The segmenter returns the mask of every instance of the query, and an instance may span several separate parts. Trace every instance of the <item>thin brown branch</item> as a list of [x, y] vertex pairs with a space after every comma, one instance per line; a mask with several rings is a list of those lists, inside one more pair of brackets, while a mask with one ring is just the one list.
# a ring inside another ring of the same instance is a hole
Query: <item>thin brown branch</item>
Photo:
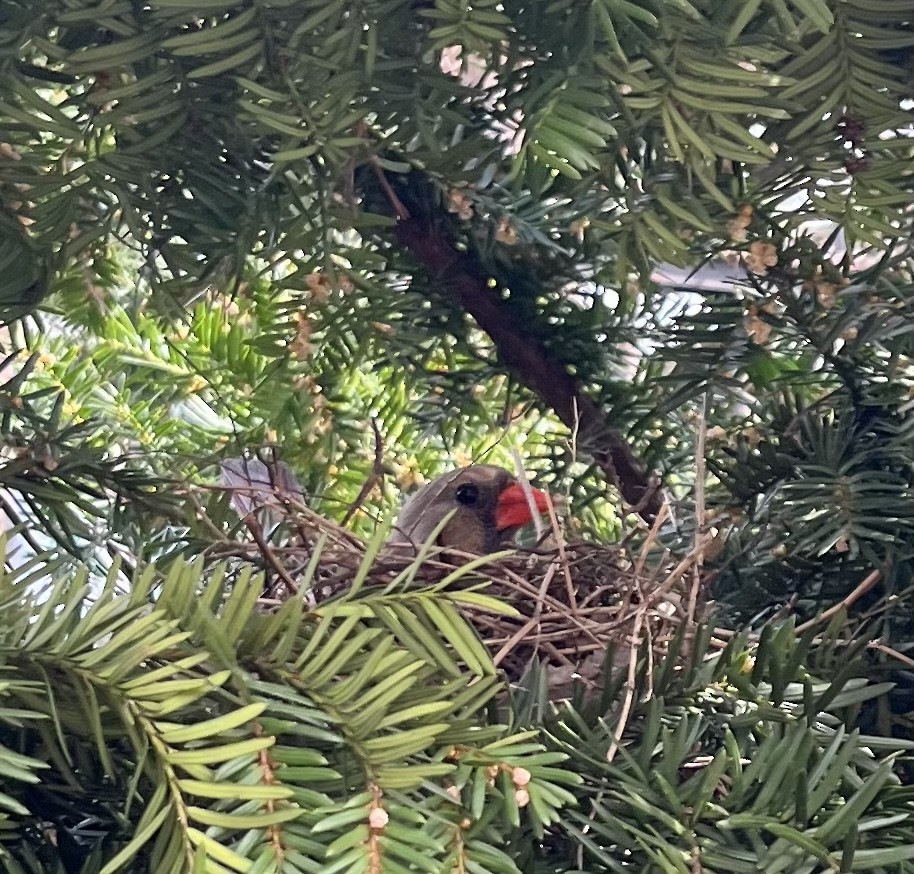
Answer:
[[294, 595], [298, 593], [298, 587], [263, 536], [262, 528], [252, 512], [242, 520], [250, 532], [262, 556], [286, 586], [289, 593]]
[[612, 741], [606, 753], [606, 762], [612, 762], [617, 752], [629, 718], [634, 701], [636, 686], [637, 663], [640, 640], [641, 627], [644, 620], [645, 611], [639, 610], [635, 616], [630, 647], [625, 688], [625, 695], [613, 735]]
[[877, 641], [874, 641], [868, 644], [868, 648], [876, 650], [884, 653], [904, 664], [909, 667], [914, 668], [914, 659], [913, 659], [890, 647]]
[[796, 628], [796, 633], [802, 633], [819, 624], [827, 622], [843, 609], [848, 609], [858, 600], [878, 583], [882, 575], [879, 569], [873, 571], [844, 598], [839, 602]]
[[523, 460], [517, 446], [512, 444], [510, 450], [515, 466], [516, 476], [523, 492], [532, 517], [536, 533], [537, 543], [541, 542], [545, 534], [545, 527], [540, 514], [537, 508], [532, 489], [524, 467]]
[[641, 577], [654, 542], [659, 535], [659, 531], [669, 514], [669, 505], [665, 502], [661, 507], [643, 543], [640, 551], [635, 569], [635, 577]]
[[384, 451], [383, 439], [376, 420], [372, 418], [370, 422], [374, 436], [374, 455], [372, 471], [362, 486], [358, 495], [348, 508], [341, 522], [342, 527], [346, 525], [361, 507], [371, 491], [382, 480], [384, 473], [383, 461]]
[[702, 584], [702, 573], [704, 561], [706, 503], [705, 498], [705, 482], [706, 470], [705, 455], [707, 426], [708, 394], [707, 389], [704, 394], [700, 418], [698, 424], [695, 445], [695, 531], [694, 551], [695, 561], [692, 570], [692, 580], [689, 592], [687, 619], [688, 634], [693, 633], [698, 601]]
[[399, 221], [408, 221], [411, 217], [409, 211], [399, 198], [387, 179], [385, 174], [376, 155], [372, 154], [369, 158], [370, 164], [379, 184], [384, 192], [389, 201], [391, 207]]

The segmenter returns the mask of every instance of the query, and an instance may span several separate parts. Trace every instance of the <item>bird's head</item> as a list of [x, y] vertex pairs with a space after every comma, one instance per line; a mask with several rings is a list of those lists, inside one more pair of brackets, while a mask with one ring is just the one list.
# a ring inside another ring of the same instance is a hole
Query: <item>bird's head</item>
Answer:
[[[397, 520], [390, 543], [411, 543], [417, 546], [425, 542], [447, 514], [454, 513], [437, 538], [438, 546], [477, 554], [493, 552], [511, 545], [518, 529], [533, 521], [533, 514], [524, 489], [508, 471], [494, 465], [473, 465], [443, 475], [428, 483], [407, 501]], [[538, 489], [530, 489], [537, 513], [547, 512], [548, 504], [546, 494]]]

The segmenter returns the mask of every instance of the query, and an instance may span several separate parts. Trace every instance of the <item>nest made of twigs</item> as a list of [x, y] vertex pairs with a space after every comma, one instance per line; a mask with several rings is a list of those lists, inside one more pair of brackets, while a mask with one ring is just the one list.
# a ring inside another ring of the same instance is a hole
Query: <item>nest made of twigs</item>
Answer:
[[518, 610], [514, 617], [481, 613], [469, 615], [496, 662], [513, 679], [519, 678], [535, 659], [544, 666], [553, 692], [568, 692], [576, 680], [591, 688], [602, 674], [607, 648], [614, 643], [616, 664], [627, 664], [647, 644], [654, 653], [662, 653], [681, 620], [681, 596], [670, 588], [663, 588], [641, 570], [624, 549], [618, 546], [576, 543], [547, 554], [501, 560], [493, 570], [489, 591]]
[[[637, 556], [623, 546], [565, 542], [554, 521], [548, 547], [495, 557], [470, 571], [459, 584], [487, 583], [486, 592], [514, 608], [514, 614], [506, 615], [469, 607], [462, 610], [488, 648], [496, 665], [512, 680], [519, 680], [535, 659], [545, 668], [552, 693], [565, 694], [577, 681], [591, 687], [599, 681], [608, 646], [615, 643], [615, 663], [633, 665], [644, 648], [659, 656], [687, 614], [684, 578], [695, 562], [682, 562], [675, 569], [660, 569], [647, 559], [656, 526]], [[270, 505], [267, 526], [261, 510], [244, 519], [254, 541], [224, 541], [213, 549], [263, 562], [269, 582], [262, 604], [275, 605], [291, 597], [304, 597], [314, 605], [346, 593], [365, 558], [366, 544], [351, 532], [314, 512], [302, 503], [286, 496]], [[435, 584], [454, 571], [456, 565], [479, 557], [435, 550], [415, 572], [414, 585]], [[381, 550], [365, 579], [365, 586], [385, 586], [416, 559], [414, 555]], [[317, 554], [310, 591], [300, 591], [298, 582]]]

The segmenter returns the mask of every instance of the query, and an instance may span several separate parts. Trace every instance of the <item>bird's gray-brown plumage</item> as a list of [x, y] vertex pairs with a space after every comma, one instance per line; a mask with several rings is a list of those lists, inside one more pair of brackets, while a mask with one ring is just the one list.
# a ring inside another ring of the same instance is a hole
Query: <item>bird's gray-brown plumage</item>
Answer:
[[[448, 472], [424, 486], [407, 500], [397, 519], [388, 544], [399, 546], [410, 545], [418, 547], [425, 543], [445, 517], [453, 511], [453, 515], [437, 537], [437, 546], [468, 553], [487, 554], [511, 546], [518, 529], [533, 519], [525, 494], [515, 478], [507, 471], [497, 466], [480, 464]], [[546, 509], [546, 495], [535, 488], [532, 495], [540, 513]]]

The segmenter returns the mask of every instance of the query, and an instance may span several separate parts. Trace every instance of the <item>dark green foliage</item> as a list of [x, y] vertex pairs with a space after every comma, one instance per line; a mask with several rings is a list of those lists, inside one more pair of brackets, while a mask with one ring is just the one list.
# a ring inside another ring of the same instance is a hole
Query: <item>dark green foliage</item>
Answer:
[[[354, 871], [383, 862], [385, 872], [470, 864], [493, 874], [518, 870], [496, 847], [522, 820], [513, 797], [485, 784], [488, 768], [526, 768], [543, 799], [528, 819], [535, 831], [556, 818], [578, 777], [557, 767], [564, 755], [544, 756], [534, 733], [518, 734], [485, 719], [484, 710], [499, 688], [486, 651], [454, 607], [469, 593], [394, 589], [368, 592], [307, 613], [296, 599], [272, 613], [254, 609], [263, 582], [248, 572], [229, 580], [222, 567], [203, 578], [200, 565], [175, 564], [164, 578], [151, 566], [133, 580], [128, 594], [119, 593], [119, 572], [114, 566], [101, 592], [91, 590], [86, 574], [71, 575], [59, 565], [41, 565], [56, 581], [30, 595], [27, 584], [36, 567], [21, 569], [0, 581], [4, 621], [0, 650], [4, 678], [0, 716], [0, 838], [0, 856], [6, 870], [34, 872], [200, 871]], [[446, 786], [482, 776], [470, 826]], [[435, 648], [424, 647], [396, 618], [404, 610]], [[507, 609], [477, 593], [473, 604], [496, 611]], [[385, 820], [369, 819], [376, 808]]]
[[[485, 651], [454, 610], [463, 598], [494, 611], [507, 609], [479, 594], [454, 589], [363, 591], [310, 612], [295, 599], [273, 613], [251, 610], [263, 583], [248, 573], [229, 580], [220, 567], [202, 578], [200, 563], [173, 566], [165, 579], [151, 566], [121, 595], [115, 566], [102, 592], [90, 593], [87, 577], [44, 565], [57, 581], [33, 600], [25, 586], [30, 568], [5, 576], [0, 593], [5, 619], [0, 648], [4, 669], [0, 764], [4, 777], [1, 855], [10, 871], [168, 871], [281, 870], [287, 871], [442, 870], [513, 872], [640, 870], [779, 870], [788, 863], [803, 870], [909, 871], [914, 802], [897, 777], [912, 744], [863, 734], [852, 727], [860, 707], [883, 696], [886, 684], [867, 682], [861, 645], [832, 633], [797, 635], [792, 624], [766, 627], [757, 641], [742, 634], [708, 657], [711, 628], [700, 628], [689, 645], [680, 635], [662, 661], [641, 660], [628, 694], [625, 667], [607, 672], [602, 693], [557, 705], [541, 697], [537, 666], [507, 701]], [[544, 725], [540, 732], [524, 730], [533, 720]]]
[[[570, 756], [567, 765], [584, 775], [579, 807], [569, 811], [527, 870], [646, 871], [778, 871], [788, 868], [805, 871], [910, 871], [914, 855], [907, 839], [914, 815], [911, 793], [897, 778], [900, 762], [911, 754], [912, 744], [860, 733], [851, 727], [860, 706], [879, 697], [886, 689], [862, 678], [868, 667], [856, 647], [835, 639], [813, 644], [813, 632], [797, 638], [792, 625], [766, 627], [756, 647], [744, 636], [734, 637], [724, 651], [703, 659], [707, 638], [701, 635], [691, 655], [680, 645], [652, 670], [644, 659], [638, 668], [630, 712], [623, 709], [625, 670], [611, 675], [603, 703], [585, 703], [580, 710], [560, 709], [550, 721], [551, 745]], [[833, 660], [840, 660], [843, 668], [835, 674]], [[603, 707], [615, 698], [615, 703], [604, 716]]]
[[[910, 768], [904, 738], [910, 738], [914, 615], [912, 393], [912, 25], [910, 0], [526, 0], [522, 2], [253, 0], [6, 0], [0, 7], [0, 314], [10, 333], [3, 336], [1, 502], [17, 532], [14, 566], [52, 547], [59, 565], [36, 560], [5, 580], [1, 749], [4, 865], [28, 872], [99, 872], [119, 850], [150, 870], [272, 870], [281, 844], [287, 871], [363, 870], [371, 845], [366, 816], [382, 783], [391, 825], [384, 871], [435, 870], [501, 871], [911, 871]], [[363, 535], [422, 477], [473, 457], [511, 466], [514, 448], [570, 507], [569, 536], [617, 537], [646, 483], [636, 459], [662, 474], [673, 509], [657, 540], [676, 560], [695, 547], [699, 514], [715, 535], [705, 553], [706, 592], [719, 601], [721, 622], [765, 629], [706, 661], [707, 633], [688, 655], [639, 670], [620, 751], [605, 761], [627, 689], [615, 674], [603, 705], [558, 710], [532, 693], [516, 696], [511, 740], [489, 715], [497, 688], [484, 652], [453, 616], [422, 607], [428, 593], [358, 596], [330, 616], [290, 604], [274, 615], [252, 610], [257, 584], [182, 560], [238, 541], [241, 523], [213, 484], [218, 460], [266, 447], [293, 467], [313, 508], [342, 520], [370, 477], [379, 478], [350, 524]], [[804, 620], [846, 598], [876, 570], [879, 580], [851, 603], [847, 632], [814, 645], [763, 621], [796, 611]], [[290, 798], [247, 797], [269, 789], [257, 756], [268, 736]], [[527, 807], [518, 810], [507, 767], [528, 767], [537, 779]], [[123, 558], [125, 595], [100, 580], [115, 554]], [[238, 759], [213, 760], [212, 747], [249, 742]], [[407, 610], [422, 634], [397, 634], [396, 609]], [[56, 588], [45, 602], [25, 589], [47, 574]], [[208, 737], [180, 743], [182, 726], [211, 726]], [[54, 842], [23, 806], [53, 819]], [[230, 784], [230, 798], [207, 796], [203, 784]], [[174, 725], [144, 731], [170, 708]], [[605, 487], [617, 472], [625, 502]]]

